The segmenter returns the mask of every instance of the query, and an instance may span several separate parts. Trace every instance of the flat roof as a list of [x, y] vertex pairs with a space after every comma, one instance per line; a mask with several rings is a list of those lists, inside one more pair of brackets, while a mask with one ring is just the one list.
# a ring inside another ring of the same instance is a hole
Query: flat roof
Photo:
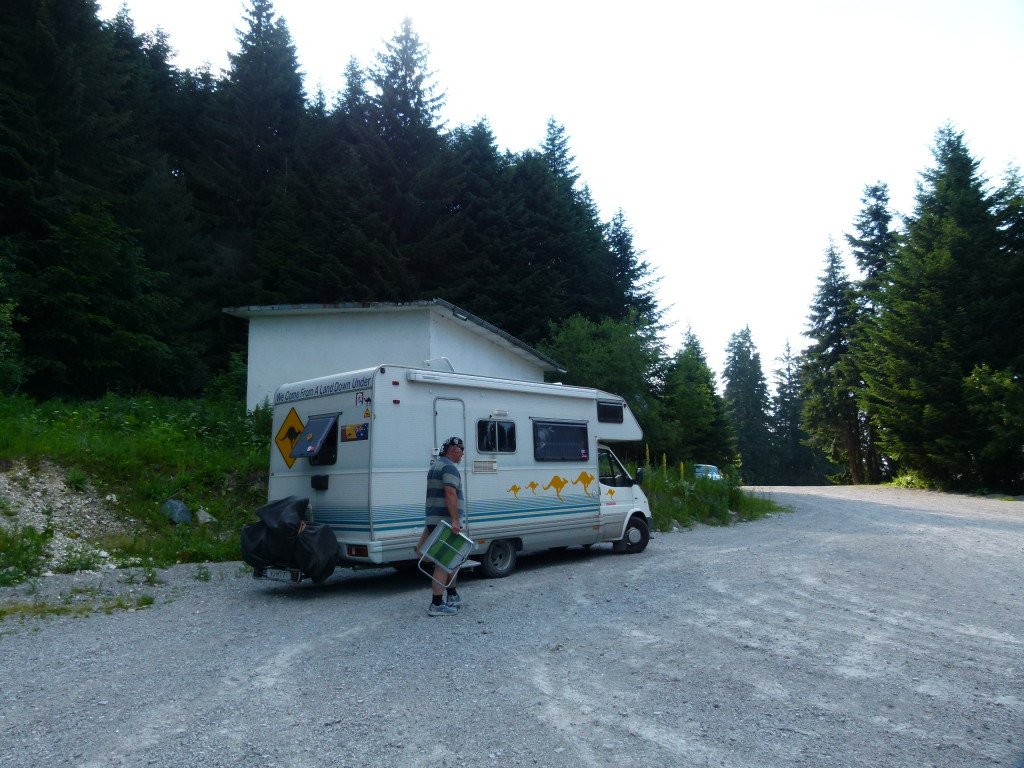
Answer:
[[329, 304], [256, 305], [224, 308], [223, 312], [231, 316], [246, 319], [270, 316], [300, 316], [322, 314], [375, 313], [423, 310], [441, 313], [449, 313], [453, 318], [466, 322], [468, 330], [486, 338], [493, 343], [519, 356], [540, 364], [543, 370], [565, 374], [565, 369], [556, 361], [505, 331], [475, 315], [442, 299], [432, 299], [407, 302], [352, 302]]

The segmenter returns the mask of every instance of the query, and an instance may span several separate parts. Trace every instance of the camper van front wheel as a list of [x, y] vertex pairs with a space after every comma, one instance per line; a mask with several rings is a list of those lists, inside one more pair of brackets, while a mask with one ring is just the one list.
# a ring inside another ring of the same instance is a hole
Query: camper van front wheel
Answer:
[[616, 552], [632, 554], [642, 552], [648, 544], [650, 536], [649, 527], [645, 519], [638, 516], [633, 516], [627, 525], [622, 539], [614, 543], [613, 548]]
[[491, 542], [481, 561], [481, 569], [484, 575], [489, 578], [501, 578], [509, 575], [515, 567], [517, 559], [515, 543], [510, 540], [496, 540]]

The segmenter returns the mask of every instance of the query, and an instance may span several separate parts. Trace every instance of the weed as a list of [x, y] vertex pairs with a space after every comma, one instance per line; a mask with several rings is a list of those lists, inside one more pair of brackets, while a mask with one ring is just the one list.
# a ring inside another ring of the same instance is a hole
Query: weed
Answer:
[[6, 496], [0, 496], [0, 515], [12, 518], [18, 516], [10, 501]]
[[164, 583], [158, 576], [156, 570], [152, 567], [148, 567], [144, 569], [145, 576], [143, 581], [148, 585], [153, 586]]
[[39, 601], [23, 602], [0, 604], [0, 621], [10, 617], [28, 618], [64, 615], [77, 616], [84, 616], [92, 612], [92, 606], [87, 604], [55, 604]]
[[40, 575], [43, 569], [53, 531], [47, 527], [41, 533], [31, 526], [17, 527], [10, 531], [0, 528], [0, 586], [9, 586], [21, 583], [30, 577]]
[[112, 614], [116, 610], [127, 610], [133, 606], [126, 597], [120, 595], [113, 598], [104, 599], [98, 608], [108, 615]]
[[76, 596], [92, 596], [99, 595], [102, 591], [97, 587], [75, 587], [70, 590], [69, 595], [73, 597]]
[[76, 492], [83, 493], [88, 489], [88, 476], [83, 470], [76, 467], [72, 467], [66, 471], [66, 480], [67, 486]]
[[136, 607], [141, 609], [150, 606], [154, 604], [155, 600], [153, 596], [147, 594], [143, 594], [138, 597], [136, 601]]
[[904, 472], [893, 479], [890, 484], [894, 487], [908, 489], [918, 489], [929, 490], [934, 489], [934, 485], [916, 473], [912, 472]]
[[197, 565], [194, 576], [196, 580], [203, 581], [210, 581], [211, 577], [211, 570], [204, 564], [201, 563]]
[[68, 549], [63, 559], [55, 568], [56, 572], [65, 573], [88, 570], [97, 570], [101, 565], [101, 559], [96, 552], [86, 545], [76, 545]]

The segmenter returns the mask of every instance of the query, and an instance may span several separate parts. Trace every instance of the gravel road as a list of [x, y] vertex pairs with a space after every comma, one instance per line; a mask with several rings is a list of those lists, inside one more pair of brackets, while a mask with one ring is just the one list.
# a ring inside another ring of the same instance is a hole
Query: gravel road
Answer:
[[50, 577], [37, 586], [0, 590], [0, 601], [154, 597], [147, 609], [0, 622], [0, 766], [479, 766], [834, 766], [839, 767], [1024, 766], [1024, 503], [880, 488], [779, 488], [758, 489], [791, 509], [761, 521], [657, 535], [642, 555], [614, 555], [607, 546], [524, 557], [511, 578], [490, 581], [466, 575], [462, 590], [467, 605], [454, 617], [428, 618], [426, 579], [384, 571], [341, 571], [317, 588], [254, 582], [237, 563], [169, 568], [156, 586], [122, 572]]

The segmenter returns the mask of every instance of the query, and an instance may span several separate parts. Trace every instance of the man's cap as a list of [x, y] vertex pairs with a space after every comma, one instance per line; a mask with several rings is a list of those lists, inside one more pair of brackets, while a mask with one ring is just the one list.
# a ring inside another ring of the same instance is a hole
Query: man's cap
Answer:
[[455, 446], [464, 450], [464, 442], [462, 438], [456, 436], [452, 436], [445, 440], [441, 448], [441, 453], [445, 453], [450, 447]]

